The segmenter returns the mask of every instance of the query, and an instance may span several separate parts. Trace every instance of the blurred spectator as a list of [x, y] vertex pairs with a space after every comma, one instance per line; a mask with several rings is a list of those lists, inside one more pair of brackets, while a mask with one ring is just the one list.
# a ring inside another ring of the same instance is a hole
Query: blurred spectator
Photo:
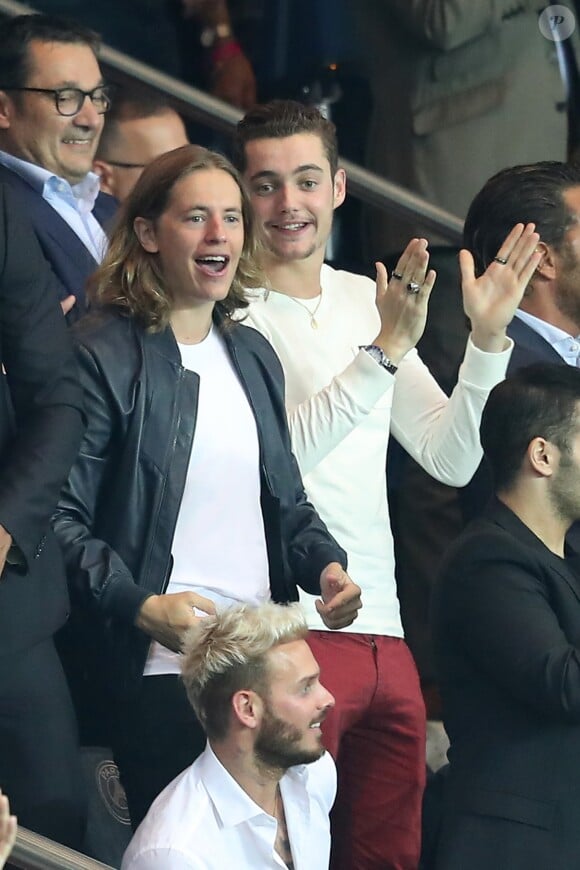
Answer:
[[183, 121], [177, 112], [160, 97], [150, 94], [123, 92], [115, 100], [104, 127], [93, 163], [93, 169], [99, 175], [101, 190], [123, 201], [133, 188], [146, 165], [159, 155], [189, 143]]
[[223, 870], [230, 867], [240, 870], [268, 870], [283, 866], [317, 870], [328, 868], [330, 846], [329, 813], [336, 791], [336, 772], [331, 756], [324, 751], [320, 726], [334, 702], [331, 694], [320, 684], [318, 666], [306, 642], [307, 628], [301, 607], [266, 604], [258, 608], [239, 606], [224, 610], [220, 616], [201, 618], [187, 637], [182, 676], [190, 702], [209, 739], [204, 753], [165, 789], [153, 805], [126, 852], [122, 870]]
[[[424, 197], [463, 219], [473, 195], [490, 175], [507, 165], [548, 159], [565, 160], [567, 143], [566, 91], [557, 54], [557, 44], [543, 36], [538, 25], [538, 4], [529, 0], [434, 0], [363, 0], [355, 7], [375, 101], [368, 140], [368, 168]], [[365, 229], [371, 261], [402, 249], [410, 236], [425, 234], [423, 228], [377, 210], [369, 210]]]
[[53, 644], [53, 635], [67, 619], [69, 604], [61, 555], [49, 523], [62, 484], [77, 453], [83, 428], [81, 394], [68, 336], [49, 273], [36, 240], [10, 187], [0, 184], [0, 362], [6, 374], [0, 374], [0, 787], [10, 798], [13, 809], [24, 826], [53, 839], [79, 849], [84, 831], [86, 804], [78, 751], [75, 719], [64, 674]]
[[[34, 4], [43, 11], [70, 17], [99, 32], [107, 44], [153, 67], [176, 77], [182, 77], [199, 87], [208, 88], [214, 95], [244, 109], [254, 103], [256, 86], [253, 70], [234, 33], [227, 0], [101, 0], [97, 3], [86, 0], [39, 0]], [[193, 30], [188, 26], [191, 18], [195, 23]]]
[[0, 182], [9, 184], [23, 203], [46, 260], [58, 281], [57, 293], [69, 321], [75, 320], [85, 311], [84, 284], [99, 262], [106, 246], [106, 236], [102, 225], [114, 214], [115, 204], [112, 198], [99, 193], [99, 177], [90, 170], [110, 100], [97, 60], [98, 39], [96, 34], [76, 25], [43, 15], [23, 15], [5, 21], [0, 30]]

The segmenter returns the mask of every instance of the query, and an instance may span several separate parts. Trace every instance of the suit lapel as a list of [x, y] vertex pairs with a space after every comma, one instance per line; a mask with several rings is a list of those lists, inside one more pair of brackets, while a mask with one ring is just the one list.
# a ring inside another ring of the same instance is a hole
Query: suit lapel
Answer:
[[577, 570], [580, 565], [580, 557], [575, 554], [565, 559], [559, 557], [546, 547], [544, 543], [505, 505], [495, 498], [484, 514], [486, 518], [502, 528], [526, 546], [532, 549], [543, 562], [548, 564], [551, 570], [558, 574], [570, 588], [576, 598], [580, 601], [580, 574]]

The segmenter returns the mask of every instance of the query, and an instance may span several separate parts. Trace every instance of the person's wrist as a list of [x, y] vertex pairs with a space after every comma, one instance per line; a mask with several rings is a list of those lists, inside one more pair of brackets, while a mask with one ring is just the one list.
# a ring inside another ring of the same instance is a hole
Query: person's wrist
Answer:
[[400, 343], [393, 340], [392, 336], [384, 336], [379, 334], [372, 344], [378, 346], [391, 361], [393, 364], [398, 366], [401, 361], [410, 348], [410, 346], [402, 346]]
[[504, 328], [498, 332], [491, 332], [487, 330], [474, 327], [471, 332], [471, 340], [475, 347], [482, 351], [490, 353], [499, 353], [506, 349], [508, 345], [507, 336]]

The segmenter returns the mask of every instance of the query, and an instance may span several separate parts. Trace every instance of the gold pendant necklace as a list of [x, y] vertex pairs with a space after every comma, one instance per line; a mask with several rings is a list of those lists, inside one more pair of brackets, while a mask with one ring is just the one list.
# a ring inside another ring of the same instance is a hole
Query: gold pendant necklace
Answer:
[[322, 288], [320, 288], [320, 295], [317, 303], [314, 309], [311, 312], [310, 308], [301, 301], [292, 296], [288, 296], [289, 299], [297, 304], [305, 310], [308, 314], [310, 318], [310, 325], [312, 329], [316, 330], [319, 326], [315, 316], [318, 311], [322, 301]]

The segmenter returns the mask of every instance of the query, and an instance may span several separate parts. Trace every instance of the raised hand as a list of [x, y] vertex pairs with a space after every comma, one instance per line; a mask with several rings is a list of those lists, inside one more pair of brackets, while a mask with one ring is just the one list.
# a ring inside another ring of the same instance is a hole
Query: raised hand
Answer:
[[192, 592], [180, 592], [151, 596], [144, 601], [136, 617], [135, 625], [155, 640], [174, 652], [181, 652], [184, 636], [199, 617], [194, 610], [200, 610], [208, 614], [216, 614], [215, 605], [211, 600]]
[[416, 345], [424, 330], [427, 316], [428, 300], [436, 278], [435, 270], [428, 270], [429, 257], [426, 239], [412, 239], [401, 256], [389, 279], [386, 269], [382, 263], [376, 263], [377, 275], [376, 288], [376, 303], [381, 321], [381, 328], [379, 334], [373, 343], [379, 345], [393, 363], [398, 364], [407, 352]]
[[0, 870], [4, 867], [5, 863], [9, 856], [15, 843], [17, 830], [17, 822], [16, 817], [10, 814], [10, 810], [8, 798], [0, 792]]
[[464, 310], [472, 325], [472, 341], [481, 350], [496, 352], [505, 348], [506, 327], [512, 319], [535, 269], [539, 264], [542, 254], [535, 249], [540, 238], [533, 223], [525, 225], [519, 223], [511, 230], [491, 263], [479, 278], [475, 278], [474, 261], [470, 251], [461, 250], [459, 257], [461, 275]]
[[327, 628], [338, 629], [348, 626], [355, 620], [362, 605], [360, 588], [351, 579], [338, 562], [332, 562], [322, 571], [320, 579], [321, 593], [322, 600], [316, 600], [315, 605], [317, 610]]

